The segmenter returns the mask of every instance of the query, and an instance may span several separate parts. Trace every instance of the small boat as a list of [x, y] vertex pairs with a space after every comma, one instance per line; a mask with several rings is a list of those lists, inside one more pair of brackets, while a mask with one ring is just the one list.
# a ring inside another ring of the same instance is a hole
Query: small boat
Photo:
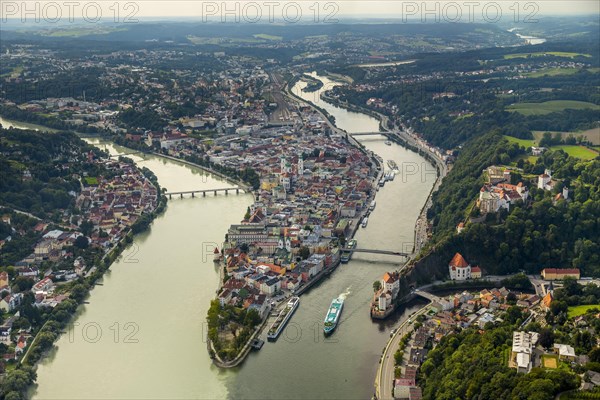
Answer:
[[353, 254], [353, 251], [346, 251], [346, 249], [351, 250], [355, 249], [357, 246], [357, 241], [354, 239], [350, 239], [352, 240], [349, 240], [341, 254], [341, 262], [344, 263], [348, 263], [351, 258]]
[[376, 201], [374, 199], [370, 204], [369, 210], [372, 211], [375, 209], [376, 205]]
[[252, 341], [251, 346], [252, 348], [256, 350], [260, 350], [263, 346], [264, 345], [264, 341], [258, 338], [256, 338]]
[[384, 142], [386, 145], [391, 146], [392, 144], [392, 142], [388, 140]]
[[362, 221], [361, 227], [362, 226], [363, 228], [367, 228], [366, 227], [368, 223], [368, 217], [365, 217]]

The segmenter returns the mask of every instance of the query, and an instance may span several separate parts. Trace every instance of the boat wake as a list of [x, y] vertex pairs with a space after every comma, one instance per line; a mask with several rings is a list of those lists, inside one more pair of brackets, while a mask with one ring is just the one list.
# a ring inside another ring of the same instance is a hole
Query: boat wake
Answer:
[[346, 291], [342, 293], [337, 297], [344, 300], [348, 297], [347, 296], [351, 293], [351, 286], [350, 286], [345, 290]]

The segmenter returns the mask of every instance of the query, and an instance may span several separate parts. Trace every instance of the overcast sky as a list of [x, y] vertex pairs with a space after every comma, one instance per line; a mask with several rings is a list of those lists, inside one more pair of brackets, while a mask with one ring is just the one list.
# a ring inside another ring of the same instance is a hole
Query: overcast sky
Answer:
[[531, 21], [544, 16], [593, 14], [600, 17], [600, 0], [547, 0], [537, 1], [499, 0], [491, 1], [459, 0], [455, 1], [443, 0], [401, 0], [391, 1], [369, 0], [344, 0], [340, 1], [314, 0], [281, 1], [273, 0], [210, 1], [194, 0], [87, 0], [21, 1], [1, 0], [0, 5], [0, 18], [5, 23], [7, 18], [30, 22], [34, 13], [47, 21], [60, 14], [63, 23], [70, 13], [77, 19], [86, 18], [94, 19], [95, 15], [100, 15], [103, 22], [113, 18], [118, 8], [119, 21], [129, 14], [132, 18], [148, 19], [175, 18], [179, 17], [217, 19], [231, 21], [236, 14], [242, 22], [270, 22], [270, 15], [277, 21], [282, 21], [282, 15], [287, 22], [305, 22], [314, 21], [316, 15], [319, 23], [328, 16], [342, 22], [348, 18], [392, 18], [433, 22], [469, 22], [485, 20], [489, 22], [520, 22], [529, 15]]
[[[312, 5], [317, 4], [322, 15], [336, 11], [337, 16], [362, 17], [384, 17], [388, 18], [396, 16], [400, 19], [403, 14], [415, 14], [419, 16], [427, 10], [437, 10], [442, 16], [446, 12], [449, 18], [453, 18], [457, 7], [466, 18], [470, 10], [474, 11], [475, 15], [482, 12], [483, 8], [487, 6], [490, 13], [498, 5], [504, 17], [514, 15], [514, 4], [517, 4], [521, 14], [535, 13], [541, 15], [566, 15], [593, 14], [600, 15], [600, 1], [578, 0], [573, 1], [565, 0], [519, 1], [513, 0], [479, 1], [467, 0], [461, 1], [405, 0], [401, 1], [357, 0], [332, 1], [326, 0], [295, 0], [304, 12], [313, 11]], [[143, 0], [133, 2], [140, 6], [138, 15], [143, 16], [167, 17], [182, 16], [188, 17], [199, 16], [212, 10], [210, 3], [217, 6], [216, 14], [220, 14], [227, 9], [243, 9], [247, 3], [253, 3], [259, 5], [265, 15], [271, 7], [277, 16], [279, 9], [283, 9], [288, 1], [261, 0], [223, 1], [178, 0], [172, 1]], [[269, 7], [269, 2], [277, 3]], [[290, 5], [289, 12], [294, 10]], [[249, 6], [248, 13], [253, 10]]]

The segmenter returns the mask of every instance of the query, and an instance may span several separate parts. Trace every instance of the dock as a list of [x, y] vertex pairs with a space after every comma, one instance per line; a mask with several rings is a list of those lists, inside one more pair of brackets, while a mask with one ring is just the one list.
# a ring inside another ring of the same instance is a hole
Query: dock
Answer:
[[255, 350], [260, 350], [263, 346], [265, 342], [262, 340], [258, 338], [255, 338], [251, 343], [251, 347]]

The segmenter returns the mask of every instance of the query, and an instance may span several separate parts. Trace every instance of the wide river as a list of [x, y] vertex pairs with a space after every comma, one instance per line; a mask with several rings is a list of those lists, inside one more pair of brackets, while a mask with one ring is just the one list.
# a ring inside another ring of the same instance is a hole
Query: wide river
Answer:
[[[58, 340], [56, 349], [39, 364], [37, 384], [30, 395], [36, 399], [316, 399], [369, 399], [374, 392], [373, 384], [379, 358], [393, 327], [419, 307], [421, 303], [412, 303], [384, 322], [371, 322], [369, 315], [369, 302], [373, 293], [372, 283], [386, 271], [398, 268], [403, 260], [389, 256], [356, 254], [350, 263], [341, 266], [329, 277], [301, 297], [301, 305], [276, 343], [266, 343], [262, 350], [252, 353], [240, 367], [229, 370], [220, 370], [213, 366], [206, 350], [204, 324], [209, 301], [214, 298], [219, 276], [209, 254], [214, 242], [221, 242], [229, 225], [240, 221], [252, 199], [249, 195], [211, 196], [170, 200], [164, 214], [155, 220], [148, 232], [135, 237], [133, 245], [113, 264], [102, 285], [95, 288], [67, 333]], [[356, 237], [360, 247], [401, 251], [412, 248], [414, 223], [435, 179], [432, 166], [419, 156], [395, 144], [385, 145], [383, 135], [361, 136], [362, 143], [386, 160], [392, 159], [408, 173], [399, 175], [377, 193], [377, 208], [371, 215], [368, 226], [359, 230]], [[141, 158], [133, 156], [138, 165], [150, 168], [157, 176], [161, 185], [173, 191], [216, 187], [223, 184], [219, 179], [194, 168], [153, 156]], [[320, 102], [320, 106], [336, 117], [337, 125], [349, 132], [377, 131], [378, 122], [369, 116], [351, 112]], [[331, 299], [343, 293], [346, 299], [339, 328], [325, 341], [320, 328]], [[115, 155], [128, 150], [96, 139], [87, 139]], [[295, 92], [310, 101], [318, 101], [314, 93], [302, 93], [296, 87]]]

